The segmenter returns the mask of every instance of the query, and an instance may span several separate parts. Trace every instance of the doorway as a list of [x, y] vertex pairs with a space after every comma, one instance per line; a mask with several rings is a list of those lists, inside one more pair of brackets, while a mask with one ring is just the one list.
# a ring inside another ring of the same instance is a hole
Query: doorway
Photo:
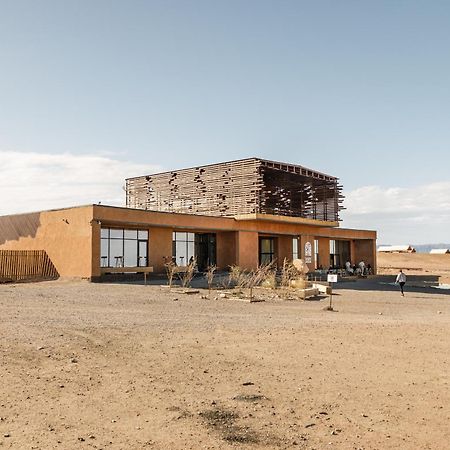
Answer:
[[216, 265], [216, 234], [212, 233], [195, 233], [195, 254], [197, 265], [198, 271], [205, 271], [209, 266]]

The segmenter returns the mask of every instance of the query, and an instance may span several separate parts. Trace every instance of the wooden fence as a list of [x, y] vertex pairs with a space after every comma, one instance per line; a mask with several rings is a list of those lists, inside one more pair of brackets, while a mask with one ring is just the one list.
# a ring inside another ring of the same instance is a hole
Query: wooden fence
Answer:
[[60, 276], [46, 252], [42, 250], [0, 250], [0, 281], [42, 280], [55, 279]]

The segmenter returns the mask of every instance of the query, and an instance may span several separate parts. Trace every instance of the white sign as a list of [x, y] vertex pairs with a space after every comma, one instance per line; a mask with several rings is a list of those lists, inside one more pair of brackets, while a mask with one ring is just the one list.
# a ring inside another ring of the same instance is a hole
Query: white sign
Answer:
[[337, 282], [337, 274], [328, 274], [327, 277], [327, 281], [333, 283], [333, 282]]
[[311, 257], [312, 255], [312, 248], [311, 241], [310, 243], [309, 241], [305, 243], [305, 257]]

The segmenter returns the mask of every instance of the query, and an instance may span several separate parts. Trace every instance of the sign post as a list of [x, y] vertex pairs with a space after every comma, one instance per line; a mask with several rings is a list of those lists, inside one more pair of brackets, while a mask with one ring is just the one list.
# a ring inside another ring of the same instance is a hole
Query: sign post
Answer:
[[327, 309], [327, 310], [332, 311], [333, 311], [332, 302], [333, 283], [337, 282], [337, 274], [328, 274], [327, 276], [327, 280], [330, 284], [331, 289], [330, 294], [330, 303]]

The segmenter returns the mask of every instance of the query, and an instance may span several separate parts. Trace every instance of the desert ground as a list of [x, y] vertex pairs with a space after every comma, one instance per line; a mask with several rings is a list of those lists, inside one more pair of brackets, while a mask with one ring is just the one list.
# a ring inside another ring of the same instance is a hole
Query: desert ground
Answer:
[[72, 282], [61, 281], [0, 285], [0, 448], [23, 449], [312, 449], [449, 449], [450, 436], [450, 291], [409, 287], [403, 299], [395, 287], [375, 279], [338, 284], [333, 295], [334, 312], [324, 310], [329, 298], [312, 301], [285, 301], [271, 290], [260, 290], [257, 295], [267, 301], [250, 303], [233, 298], [202, 298], [205, 292], [189, 295], [157, 285]]
[[436, 277], [441, 284], [450, 284], [450, 254], [436, 254], [414, 253], [377, 253], [378, 274], [396, 274], [399, 269], [403, 269], [407, 275], [419, 275], [432, 277]]

